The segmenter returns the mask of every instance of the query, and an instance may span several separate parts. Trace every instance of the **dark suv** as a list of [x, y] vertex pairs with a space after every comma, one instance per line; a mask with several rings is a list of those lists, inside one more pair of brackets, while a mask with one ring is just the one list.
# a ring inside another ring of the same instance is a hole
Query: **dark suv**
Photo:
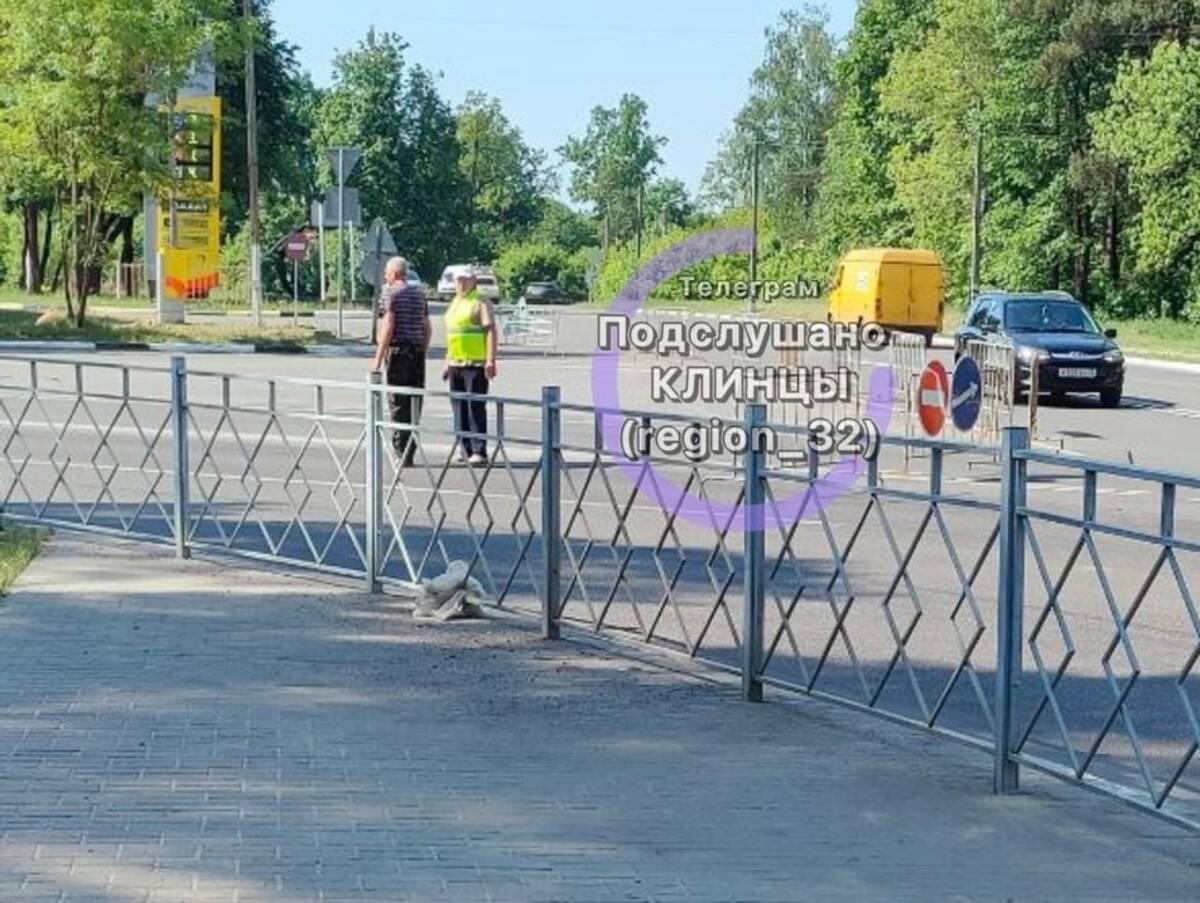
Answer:
[[973, 339], [1005, 338], [1012, 341], [1017, 359], [1014, 376], [1014, 394], [1018, 399], [1029, 391], [1033, 366], [1038, 366], [1039, 393], [1048, 393], [1056, 397], [1080, 393], [1098, 393], [1104, 407], [1120, 406], [1124, 382], [1124, 357], [1115, 340], [1116, 330], [1102, 331], [1086, 308], [1070, 294], [1055, 292], [1025, 294], [986, 292], [975, 299], [955, 337], [956, 358], [965, 353], [966, 342]]

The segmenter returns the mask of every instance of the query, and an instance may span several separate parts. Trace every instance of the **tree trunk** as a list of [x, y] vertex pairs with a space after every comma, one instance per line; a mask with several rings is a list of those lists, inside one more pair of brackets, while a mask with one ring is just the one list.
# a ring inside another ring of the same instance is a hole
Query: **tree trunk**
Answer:
[[1109, 211], [1108, 247], [1109, 255], [1109, 280], [1114, 286], [1120, 285], [1121, 279], [1121, 211], [1117, 209], [1117, 199], [1115, 194]]
[[134, 297], [136, 293], [136, 280], [132, 265], [134, 261], [133, 228], [133, 218], [129, 217], [125, 220], [121, 234], [122, 241], [119, 259], [119, 277], [118, 282], [120, 294], [125, 297]]
[[42, 255], [39, 246], [39, 205], [35, 202], [27, 202], [24, 206], [23, 214], [24, 230], [24, 251], [22, 257], [24, 287], [27, 293], [35, 295], [41, 293], [43, 280]]
[[1076, 254], [1075, 261], [1073, 288], [1075, 297], [1086, 306], [1090, 307], [1089, 300], [1092, 245], [1089, 225], [1090, 219], [1090, 212], [1085, 203], [1079, 200], [1076, 215], [1076, 232], [1079, 243], [1079, 248]]
[[39, 268], [44, 280], [45, 275], [49, 268], [50, 255], [52, 250], [53, 230], [56, 208], [57, 205], [52, 201], [46, 215], [46, 221], [45, 230], [42, 243], [42, 254], [39, 264]]

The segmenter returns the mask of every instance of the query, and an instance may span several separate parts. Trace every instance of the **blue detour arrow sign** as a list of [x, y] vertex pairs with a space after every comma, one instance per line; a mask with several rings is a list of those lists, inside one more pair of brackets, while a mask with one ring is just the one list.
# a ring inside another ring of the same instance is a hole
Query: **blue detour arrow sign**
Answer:
[[955, 368], [951, 388], [950, 407], [951, 417], [958, 430], [968, 432], [976, 425], [981, 411], [982, 393], [982, 377], [978, 366], [971, 357], [962, 357]]

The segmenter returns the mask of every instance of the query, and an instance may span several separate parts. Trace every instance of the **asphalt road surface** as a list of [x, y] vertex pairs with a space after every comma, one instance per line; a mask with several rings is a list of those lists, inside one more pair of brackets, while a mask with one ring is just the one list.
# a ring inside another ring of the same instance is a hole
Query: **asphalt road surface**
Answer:
[[[880, 484], [891, 492], [872, 503], [862, 484], [841, 496], [767, 527], [769, 676], [979, 738], [989, 735], [994, 676], [998, 467], [987, 453], [946, 455], [941, 504], [928, 505], [931, 457], [888, 447], [879, 462]], [[1139, 744], [1155, 789], [1188, 759], [1200, 689], [1194, 654], [1200, 639], [1192, 588], [1200, 585], [1199, 556], [1183, 550], [1164, 560], [1161, 548], [1098, 533], [1078, 552], [1079, 528], [1038, 521], [1026, 563], [1025, 674], [1018, 706], [1033, 755], [1073, 768], [1097, 748], [1091, 771], [1137, 789], [1146, 783], [1132, 745]], [[189, 355], [192, 538], [198, 543], [361, 571], [365, 536], [364, 356]], [[741, 632], [741, 535], [725, 514], [738, 502], [739, 482], [729, 466], [660, 462], [655, 475], [623, 472], [594, 450], [595, 418], [583, 410], [564, 411], [568, 616], [734, 666]], [[449, 465], [454, 439], [446, 398], [427, 400], [419, 466], [398, 473], [393, 456], [385, 462], [385, 575], [399, 584], [437, 572], [448, 558], [470, 557], [491, 595], [516, 608], [536, 609], [540, 579], [540, 387], [558, 384], [568, 405], [589, 405], [595, 315], [565, 313], [555, 337], [503, 350], [494, 393], [513, 400], [491, 408], [493, 466], [481, 472]], [[165, 354], [82, 355], [70, 364], [39, 366], [40, 395], [30, 403], [27, 364], [0, 361], [0, 428], [7, 433], [0, 473], [10, 511], [131, 528], [140, 533], [168, 536], [173, 480]], [[1200, 438], [1200, 374], [1135, 365], [1130, 365], [1124, 406], [1108, 411], [1089, 398], [1040, 408], [1040, 437], [1076, 457], [1196, 474], [1195, 442]], [[1157, 535], [1163, 502], [1160, 483], [1100, 476], [1097, 494], [1100, 521]], [[1065, 517], [1080, 517], [1085, 493], [1081, 471], [1034, 465], [1030, 471], [1029, 507]], [[621, 366], [621, 401], [631, 407], [647, 403], [649, 357], [628, 355]], [[1181, 539], [1200, 543], [1200, 489], [1178, 488], [1174, 532]], [[1191, 761], [1172, 799], [1200, 816], [1200, 765]], [[805, 497], [800, 475], [780, 470], [771, 480], [773, 505]], [[83, 368], [88, 403], [77, 404], [74, 363], [158, 368], [151, 372]], [[669, 480], [700, 498], [681, 512], [663, 488]], [[429, 387], [441, 387], [437, 347], [427, 373]], [[685, 412], [730, 415], [730, 409]]]

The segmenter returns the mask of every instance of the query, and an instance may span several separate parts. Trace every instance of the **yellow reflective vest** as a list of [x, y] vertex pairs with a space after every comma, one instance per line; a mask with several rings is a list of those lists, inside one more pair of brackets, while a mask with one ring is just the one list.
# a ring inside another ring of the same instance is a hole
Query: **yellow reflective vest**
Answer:
[[449, 361], [483, 365], [487, 360], [487, 329], [475, 321], [476, 308], [480, 302], [476, 293], [472, 292], [468, 297], [455, 297], [444, 315], [447, 335], [447, 357]]

